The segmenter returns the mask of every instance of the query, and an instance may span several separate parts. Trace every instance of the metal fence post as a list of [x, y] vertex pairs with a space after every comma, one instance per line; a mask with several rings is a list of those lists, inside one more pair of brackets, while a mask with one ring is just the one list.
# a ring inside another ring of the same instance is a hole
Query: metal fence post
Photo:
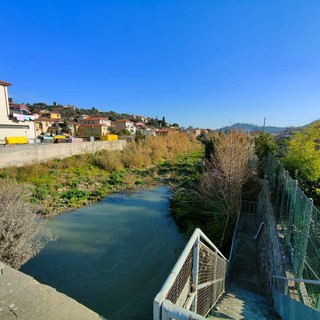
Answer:
[[197, 305], [198, 291], [198, 287], [199, 267], [199, 246], [200, 236], [199, 234], [193, 248], [193, 258], [192, 277], [192, 282], [195, 287], [196, 293], [195, 291], [195, 296], [192, 303], [191, 308], [191, 309], [193, 312], [197, 312]]
[[[282, 189], [281, 202], [279, 215], [281, 224], [283, 224], [283, 206], [284, 206], [283, 204], [285, 196], [286, 177], [286, 171], [284, 171], [282, 176], [283, 184]], [[278, 174], [281, 175], [281, 173]]]
[[297, 256], [296, 258], [298, 261], [297, 276], [298, 278], [302, 278], [304, 267], [306, 255], [307, 248], [308, 244], [310, 227], [312, 211], [313, 211], [313, 200], [311, 197], [309, 200], [309, 207], [306, 203], [306, 207], [304, 217], [304, 222], [302, 234], [301, 238], [301, 242], [299, 250], [298, 258]]
[[291, 198], [290, 209], [290, 217], [292, 214], [292, 217], [295, 213], [296, 200], [298, 187], [298, 182], [296, 179], [295, 182], [293, 194]]

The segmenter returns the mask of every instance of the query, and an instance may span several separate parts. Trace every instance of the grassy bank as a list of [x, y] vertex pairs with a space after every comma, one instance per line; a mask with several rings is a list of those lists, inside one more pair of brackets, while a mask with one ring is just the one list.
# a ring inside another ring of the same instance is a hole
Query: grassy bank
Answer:
[[147, 138], [131, 144], [124, 151], [100, 151], [94, 154], [78, 155], [61, 160], [57, 159], [44, 163], [38, 163], [22, 167], [11, 167], [0, 170], [1, 183], [6, 183], [7, 179], [30, 184], [33, 192], [30, 201], [41, 204], [43, 214], [55, 214], [82, 206], [98, 200], [111, 192], [140, 187], [147, 187], [164, 183], [172, 184], [185, 183], [194, 177], [189, 178], [190, 174], [195, 169], [187, 169], [191, 166], [197, 166], [201, 155], [202, 146], [193, 137], [182, 133], [177, 132], [164, 136]]

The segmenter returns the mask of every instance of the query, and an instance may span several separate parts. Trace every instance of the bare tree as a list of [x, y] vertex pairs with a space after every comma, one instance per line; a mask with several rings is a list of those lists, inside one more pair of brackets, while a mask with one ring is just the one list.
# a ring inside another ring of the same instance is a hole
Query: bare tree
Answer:
[[228, 231], [230, 227], [236, 220], [240, 199], [242, 187], [248, 177], [249, 171], [249, 163], [253, 156], [254, 152], [253, 144], [247, 135], [240, 131], [231, 131], [227, 133], [220, 134], [216, 141], [214, 148], [214, 155], [206, 162], [205, 169], [200, 180], [200, 184], [198, 191], [201, 197], [202, 201], [206, 202], [214, 211], [214, 215], [220, 215], [225, 222], [220, 242], [220, 248], [225, 240]]
[[30, 203], [31, 190], [29, 185], [23, 184], [19, 184], [13, 181], [1, 179], [0, 184], [0, 260], [17, 269], [29, 259], [41, 250], [46, 242], [51, 239], [51, 235], [41, 227], [42, 222], [36, 213], [39, 207], [34, 204]]

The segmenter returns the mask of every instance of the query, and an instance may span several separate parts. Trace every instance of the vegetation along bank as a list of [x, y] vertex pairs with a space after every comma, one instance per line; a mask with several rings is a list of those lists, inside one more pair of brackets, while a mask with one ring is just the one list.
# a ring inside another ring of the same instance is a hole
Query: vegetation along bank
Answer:
[[0, 209], [0, 259], [14, 268], [18, 268], [41, 249], [45, 242], [52, 239], [51, 235], [44, 233], [41, 225], [44, 220], [40, 216], [50, 216], [85, 205], [98, 200], [112, 192], [128, 189], [148, 187], [165, 183], [172, 185], [189, 180], [190, 172], [198, 171], [203, 152], [203, 146], [194, 136], [178, 132], [173, 132], [165, 136], [148, 137], [127, 145], [126, 151], [100, 151], [94, 154], [78, 155], [60, 160], [54, 160], [44, 163], [38, 163], [22, 167], [11, 167], [0, 170], [0, 198], [2, 205]]
[[[307, 172], [299, 167], [300, 162], [293, 157], [297, 151], [297, 144], [301, 150], [313, 130], [318, 132], [318, 122], [284, 140], [279, 140], [277, 144], [270, 135], [263, 133], [255, 139], [240, 131], [230, 131], [226, 133], [215, 132], [205, 138], [205, 151], [203, 145], [192, 136], [178, 132], [173, 132], [165, 136], [149, 137], [130, 143], [124, 151], [100, 151], [94, 154], [79, 155], [61, 160], [53, 160], [46, 163], [39, 163], [19, 168], [13, 167], [0, 170], [1, 187], [0, 194], [2, 206], [0, 210], [1, 234], [0, 258], [6, 262], [18, 260], [17, 256], [25, 261], [42, 246], [29, 241], [35, 233], [42, 242], [48, 240], [50, 236], [37, 233], [37, 221], [39, 216], [30, 214], [36, 212], [49, 216], [97, 201], [111, 192], [163, 184], [170, 185], [173, 193], [171, 204], [172, 213], [176, 221], [187, 233], [191, 233], [195, 227], [200, 227], [224, 252], [228, 251], [239, 207], [240, 195], [250, 197], [259, 190], [253, 190], [258, 186], [259, 167], [254, 155], [256, 153], [263, 162], [269, 152], [277, 153], [289, 170], [295, 174], [301, 184], [314, 193], [318, 192], [318, 176], [303, 177], [300, 172]], [[317, 173], [317, 157], [313, 156], [319, 150], [314, 145], [318, 140], [312, 140], [309, 154], [303, 151], [304, 156], [311, 156], [301, 164], [307, 163], [311, 173]], [[25, 244], [29, 245], [30, 253], [26, 252], [25, 256], [17, 254]], [[16, 267], [22, 262], [18, 261], [10, 264]], [[20, 244], [11, 242], [21, 239]], [[7, 218], [11, 215], [14, 223]], [[18, 212], [18, 217], [14, 216], [13, 212]], [[34, 231], [26, 233], [26, 229]], [[26, 235], [27, 239], [19, 236]], [[310, 144], [305, 144], [305, 149]]]

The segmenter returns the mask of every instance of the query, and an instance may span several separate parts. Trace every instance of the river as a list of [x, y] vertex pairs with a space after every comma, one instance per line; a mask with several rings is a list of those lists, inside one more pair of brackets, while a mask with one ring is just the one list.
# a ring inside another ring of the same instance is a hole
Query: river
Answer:
[[40, 282], [51, 286], [73, 298], [109, 320], [132, 319], [152, 319], [152, 303], [155, 296], [161, 287], [186, 243], [186, 239], [176, 226], [169, 212], [169, 204], [170, 192], [166, 187], [159, 187], [154, 189], [112, 194], [95, 205], [83, 207], [72, 212], [61, 214], [47, 222], [47, 226], [58, 239], [47, 244], [41, 252], [22, 266], [20, 270], [32, 276]]

